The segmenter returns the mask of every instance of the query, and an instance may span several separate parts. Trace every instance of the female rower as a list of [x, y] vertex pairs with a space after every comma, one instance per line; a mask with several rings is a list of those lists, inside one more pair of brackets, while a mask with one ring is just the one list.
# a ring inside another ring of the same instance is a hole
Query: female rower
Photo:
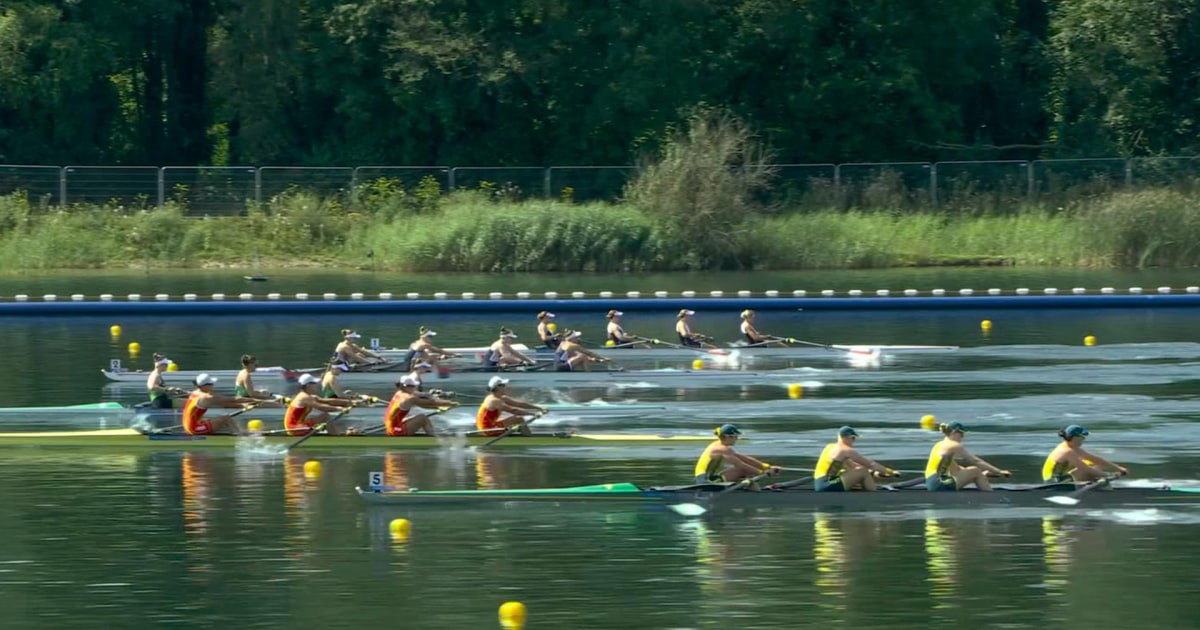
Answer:
[[698, 348], [706, 347], [710, 348], [715, 347], [709, 342], [711, 338], [701, 334], [693, 332], [690, 327], [690, 318], [696, 312], [686, 309], [681, 309], [677, 316], [677, 322], [675, 328], [679, 339], [679, 343], [684, 346]]
[[562, 332], [562, 339], [555, 352], [555, 365], [556, 371], [589, 371], [591, 363], [596, 362], [603, 363], [611, 360], [601, 356], [581, 345], [578, 340], [583, 333], [567, 329]]
[[252, 375], [257, 369], [257, 358], [253, 355], [242, 355], [241, 360], [242, 369], [236, 377], [234, 392], [236, 396], [251, 398], [262, 401], [271, 401], [268, 406], [277, 407], [276, 396], [270, 391], [254, 389]]
[[741, 312], [741, 316], [740, 332], [749, 344], [757, 346], [763, 346], [780, 347], [785, 346], [784, 342], [777, 337], [760, 333], [754, 325], [755, 313], [753, 310], [747, 309]]
[[384, 414], [384, 428], [388, 436], [408, 436], [423, 432], [428, 435], [434, 435], [435, 431], [430, 415], [424, 414], [408, 415], [413, 407], [432, 409], [443, 407], [456, 407], [460, 403], [418, 393], [420, 382], [406, 375], [396, 382], [397, 390], [390, 401]]
[[537, 314], [538, 321], [537, 332], [540, 339], [545, 346], [552, 350], [556, 349], [562, 337], [552, 330], [553, 325], [551, 321], [557, 316], [552, 312], [542, 311]]
[[[508, 395], [508, 380], [495, 375], [487, 382], [488, 394], [482, 402], [477, 412], [476, 425], [479, 434], [489, 436], [497, 436], [515, 428], [521, 435], [530, 435], [528, 414], [523, 412], [534, 411], [544, 415], [548, 410], [546, 408], [516, 399]], [[510, 414], [502, 417], [504, 413]]]
[[351, 329], [343, 329], [341, 332], [343, 337], [342, 341], [336, 346], [333, 359], [334, 362], [340, 362], [352, 366], [380, 363], [385, 361], [379, 355], [358, 345], [356, 341], [361, 338], [360, 334]]
[[424, 362], [435, 365], [442, 359], [451, 358], [456, 356], [432, 344], [432, 338], [438, 333], [424, 326], [420, 326], [418, 339], [411, 344], [405, 357], [403, 365], [406, 369], [411, 369], [415, 363]]
[[320, 397], [323, 402], [333, 405], [347, 405], [352, 404], [357, 395], [350, 390], [343, 388], [338, 381], [340, 375], [350, 371], [350, 366], [342, 362], [330, 364], [320, 379]]
[[511, 367], [521, 365], [535, 365], [534, 361], [512, 347], [512, 340], [518, 336], [506, 327], [500, 330], [499, 338], [489, 348], [485, 356], [485, 366], [494, 368]]
[[326, 402], [317, 396], [321, 380], [310, 374], [303, 374], [299, 379], [300, 390], [289, 404], [284, 417], [284, 427], [291, 436], [303, 436], [315, 430], [319, 424], [325, 424], [325, 431], [331, 435], [340, 435], [346, 433], [345, 429], [327, 424], [331, 419], [330, 412], [342, 414], [352, 408], [352, 404], [337, 405]]
[[874, 476], [891, 477], [898, 476], [898, 472], [887, 467], [858, 453], [854, 446], [859, 435], [852, 427], [844, 426], [839, 429], [837, 441], [824, 446], [814, 470], [814, 491], [851, 491], [855, 490], [874, 491], [876, 487]]
[[[931, 448], [925, 472], [926, 486], [929, 491], [958, 491], [973, 483], [981, 491], [992, 491], [988, 478], [989, 475], [1008, 477], [1012, 474], [1007, 470], [1000, 469], [969, 453], [962, 444], [967, 429], [958, 421], [938, 426], [945, 437]], [[965, 462], [971, 465], [964, 467], [957, 462]]]
[[1082, 448], [1082, 443], [1089, 434], [1087, 429], [1079, 425], [1071, 425], [1057, 432], [1063, 440], [1050, 453], [1044, 463], [1042, 473], [1044, 483], [1091, 482], [1099, 481], [1106, 476], [1102, 467], [1106, 467], [1122, 475], [1128, 475], [1127, 468], [1113, 463]]
[[696, 484], [736, 482], [763, 474], [775, 475], [781, 472], [780, 468], [761, 461], [753, 457], [736, 452], [734, 447], [741, 433], [739, 428], [732, 424], [725, 424], [713, 430], [717, 439], [707, 446], [697, 461], [694, 470], [694, 480]]
[[196, 388], [190, 394], [182, 412], [182, 423], [184, 431], [190, 435], [211, 435], [219, 433], [240, 434], [241, 432], [232, 414], [218, 417], [205, 417], [207, 410], [215, 408], [242, 408], [246, 405], [256, 404], [261, 402], [251, 398], [216, 395], [213, 391], [217, 379], [204, 372], [196, 376], [194, 382]]
[[621, 325], [621, 321], [624, 313], [617, 310], [610, 310], [606, 315], [607, 322], [606, 331], [607, 338], [606, 345], [611, 347], [615, 346], [624, 347], [632, 347], [635, 345], [641, 346], [637, 337], [626, 332]]
[[168, 369], [171, 363], [170, 359], [156, 353], [154, 357], [155, 361], [154, 366], [147, 378], [147, 388], [150, 399], [150, 407], [157, 409], [173, 409], [173, 398], [186, 395], [185, 391], [179, 388], [167, 386], [163, 375]]

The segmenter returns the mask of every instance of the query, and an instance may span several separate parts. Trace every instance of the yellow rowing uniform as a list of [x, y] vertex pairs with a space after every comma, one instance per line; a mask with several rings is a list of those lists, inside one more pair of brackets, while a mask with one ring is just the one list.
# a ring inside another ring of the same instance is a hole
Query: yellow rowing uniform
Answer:
[[944, 457], [942, 452], [945, 440], [941, 440], [931, 448], [925, 471], [926, 488], [932, 491], [958, 491], [957, 481], [950, 473], [950, 467], [953, 462], [951, 458]]
[[1073, 481], [1073, 477], [1070, 473], [1069, 462], [1057, 462], [1053, 459], [1055, 452], [1053, 451], [1047, 457], [1043, 465], [1042, 471], [1043, 483], [1060, 483]]
[[723, 457], [719, 455], [713, 456], [711, 453], [713, 449], [721, 445], [720, 439], [707, 446], [697, 461], [694, 469], [695, 483], [724, 482], [723, 474], [724, 470], [723, 463]]
[[819, 457], [814, 469], [814, 489], [818, 491], [844, 491], [845, 487], [841, 476], [844, 471], [844, 462], [834, 459], [832, 453], [840, 443], [834, 442], [825, 446]]

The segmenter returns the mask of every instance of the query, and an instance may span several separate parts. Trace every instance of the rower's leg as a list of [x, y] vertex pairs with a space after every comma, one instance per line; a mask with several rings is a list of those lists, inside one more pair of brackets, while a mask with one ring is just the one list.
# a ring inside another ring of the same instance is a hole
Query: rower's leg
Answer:
[[1103, 474], [1098, 472], [1093, 467], [1084, 467], [1071, 470], [1071, 475], [1078, 483], [1089, 483], [1097, 481], [1103, 478]]
[[430, 435], [434, 434], [432, 419], [428, 415], [422, 414], [406, 419], [407, 435], [414, 435], [420, 432]]
[[531, 430], [525, 422], [524, 418], [515, 415], [511, 415], [503, 419], [502, 424], [508, 428], [518, 427], [517, 432], [524, 436], [528, 436], [532, 434]]
[[211, 420], [214, 434], [219, 434], [242, 435], [243, 433], [238, 426], [236, 420], [229, 416], [221, 416]]
[[973, 483], [981, 491], [992, 491], [989, 481], [983, 470], [974, 466], [957, 469], [952, 475], [956, 480], [958, 488], [962, 489]]
[[877, 488], [868, 468], [859, 468], [852, 470], [844, 470], [841, 476], [845, 490], [854, 490], [861, 489], [867, 491], [872, 491]]

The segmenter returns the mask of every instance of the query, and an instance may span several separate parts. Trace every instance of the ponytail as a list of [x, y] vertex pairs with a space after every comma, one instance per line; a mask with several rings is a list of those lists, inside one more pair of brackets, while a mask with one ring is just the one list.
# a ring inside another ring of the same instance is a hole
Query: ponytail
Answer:
[[1066, 434], [1066, 430], [1064, 429], [1060, 429], [1057, 433], [1057, 435], [1065, 441], [1069, 440], [1069, 439]]
[[940, 423], [937, 428], [944, 436], [949, 436], [952, 432], [949, 425], [945, 423]]

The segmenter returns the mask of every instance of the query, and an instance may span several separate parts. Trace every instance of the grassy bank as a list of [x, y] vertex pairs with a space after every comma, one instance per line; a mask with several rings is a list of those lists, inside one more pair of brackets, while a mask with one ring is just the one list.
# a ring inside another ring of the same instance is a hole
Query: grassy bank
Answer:
[[[662, 225], [660, 216], [629, 203], [621, 205], [499, 201], [479, 193], [458, 193], [418, 206], [398, 208], [387, 200], [341, 202], [299, 193], [282, 196], [242, 217], [186, 218], [183, 208], [133, 209], [104, 206], [75, 206], [65, 210], [36, 206], [19, 194], [0, 198], [0, 270], [124, 267], [195, 267], [260, 263], [272, 266], [310, 265], [424, 271], [567, 271], [672, 270], [698, 267], [736, 269], [871, 268], [920, 265], [995, 264], [1095, 267], [1194, 266], [1200, 263], [1200, 198], [1166, 190], [1147, 190], [1082, 201], [1053, 213], [1039, 208], [1021, 208], [1002, 216], [950, 216], [934, 213], [812, 211], [755, 216], [682, 241]], [[709, 250], [722, 254], [704, 260]]]

